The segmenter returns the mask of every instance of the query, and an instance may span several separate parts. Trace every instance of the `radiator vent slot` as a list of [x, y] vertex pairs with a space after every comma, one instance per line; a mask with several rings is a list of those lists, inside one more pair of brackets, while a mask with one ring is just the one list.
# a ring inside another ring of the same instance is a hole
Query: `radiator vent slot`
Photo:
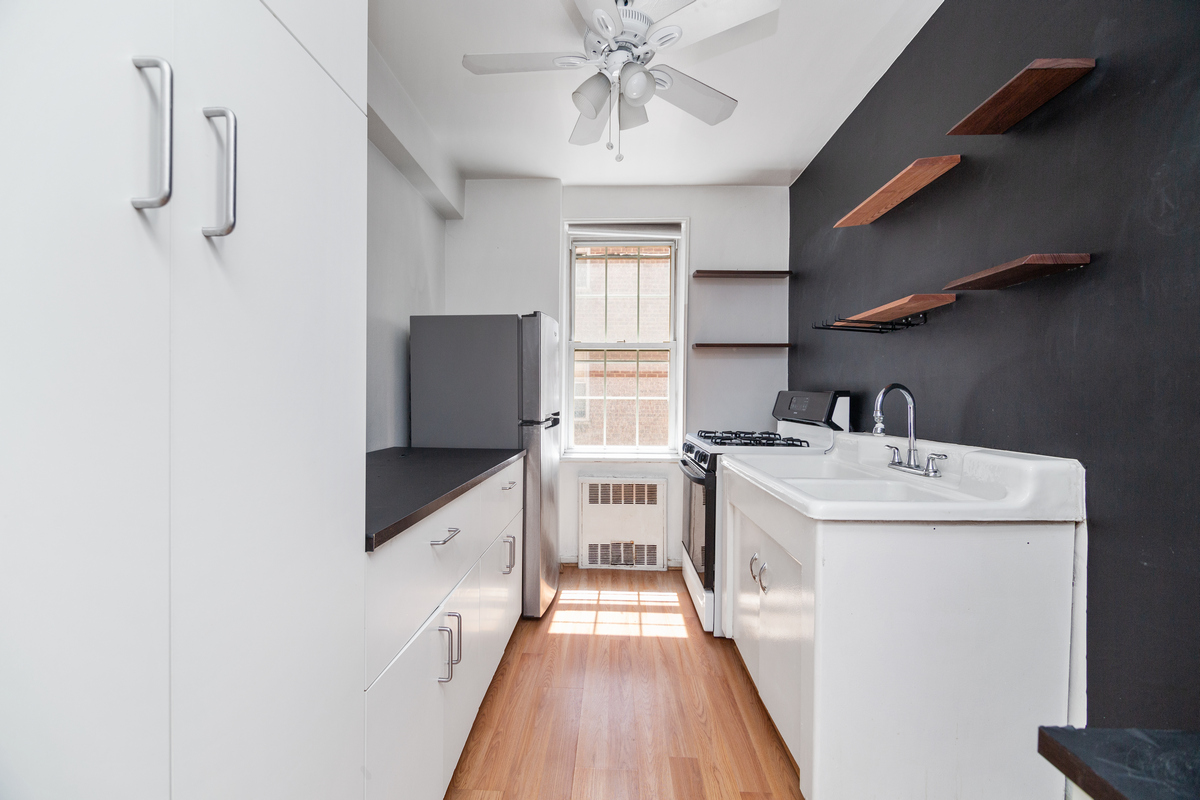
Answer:
[[666, 489], [666, 479], [580, 478], [580, 567], [665, 570], [665, 548], [666, 508], [658, 502]]
[[587, 487], [587, 501], [589, 505], [658, 505], [658, 497], [659, 487], [657, 483], [608, 483], [588, 482]]

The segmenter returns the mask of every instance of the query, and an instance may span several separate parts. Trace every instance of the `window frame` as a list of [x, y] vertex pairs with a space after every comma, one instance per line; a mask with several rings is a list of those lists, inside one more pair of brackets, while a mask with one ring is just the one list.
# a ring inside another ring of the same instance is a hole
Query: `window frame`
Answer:
[[[590, 237], [568, 238], [567, 280], [566, 284], [568, 317], [564, 339], [566, 364], [564, 396], [567, 400], [564, 411], [564, 450], [565, 456], [677, 456], [681, 445], [682, 395], [682, 358], [680, 341], [683, 337], [684, 300], [681, 296], [681, 242], [670, 238], [625, 240], [618, 238], [600, 240]], [[575, 340], [577, 247], [670, 247], [669, 339], [665, 342], [584, 342]], [[577, 445], [574, 441], [576, 386], [575, 368], [576, 351], [664, 351], [668, 353], [668, 442], [664, 446], [628, 445]]]

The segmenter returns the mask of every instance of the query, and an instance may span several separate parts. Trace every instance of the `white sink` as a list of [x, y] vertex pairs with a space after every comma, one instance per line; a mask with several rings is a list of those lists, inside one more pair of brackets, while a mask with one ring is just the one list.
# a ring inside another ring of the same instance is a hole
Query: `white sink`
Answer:
[[849, 501], [875, 503], [924, 501], [922, 502], [959, 502], [974, 498], [957, 493], [941, 493], [916, 487], [900, 481], [865, 478], [850, 479], [786, 478], [782, 481], [798, 492], [816, 500]]
[[838, 433], [829, 453], [746, 455], [731, 454], [721, 457], [721, 468], [737, 472], [813, 519], [875, 521], [909, 520], [950, 521], [1082, 521], [1084, 517], [1084, 470], [1075, 460], [917, 440], [921, 464], [931, 452], [948, 456], [937, 462], [941, 477], [935, 478], [909, 474], [888, 468], [891, 445], [907, 451], [907, 439]]

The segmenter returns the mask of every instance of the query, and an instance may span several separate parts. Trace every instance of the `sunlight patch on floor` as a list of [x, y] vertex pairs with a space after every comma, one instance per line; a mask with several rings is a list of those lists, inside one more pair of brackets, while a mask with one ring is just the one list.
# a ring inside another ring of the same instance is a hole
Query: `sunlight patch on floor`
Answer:
[[550, 634], [574, 634], [671, 638], [688, 638], [683, 614], [671, 612], [666, 609], [679, 606], [678, 592], [651, 592], [592, 590], [562, 590], [549, 629]]

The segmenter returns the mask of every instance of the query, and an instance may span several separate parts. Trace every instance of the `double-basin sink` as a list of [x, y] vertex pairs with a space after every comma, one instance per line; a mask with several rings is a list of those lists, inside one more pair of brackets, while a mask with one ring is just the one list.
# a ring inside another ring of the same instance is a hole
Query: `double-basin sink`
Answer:
[[933, 452], [947, 456], [938, 462], [939, 477], [912, 474], [889, 468], [892, 446], [906, 452], [908, 441], [896, 437], [838, 433], [829, 452], [815, 450], [799, 454], [735, 454], [721, 460], [725, 468], [735, 470], [812, 519], [1001, 521], [1018, 520], [1063, 521], [1084, 519], [1084, 474], [1082, 466], [1074, 460], [917, 440], [921, 463]]

